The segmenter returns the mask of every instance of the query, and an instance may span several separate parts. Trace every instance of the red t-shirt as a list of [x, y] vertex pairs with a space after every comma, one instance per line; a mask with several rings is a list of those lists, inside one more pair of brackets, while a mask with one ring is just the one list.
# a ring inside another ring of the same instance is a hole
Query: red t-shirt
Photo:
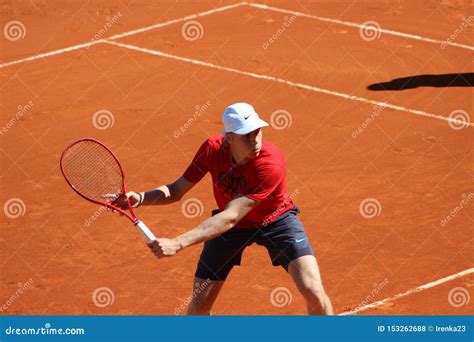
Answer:
[[293, 202], [287, 191], [285, 178], [286, 174], [286, 163], [282, 153], [277, 146], [264, 141], [259, 156], [244, 165], [234, 165], [232, 161], [229, 144], [223, 144], [225, 136], [219, 135], [210, 138], [202, 144], [191, 163], [183, 175], [189, 182], [198, 183], [209, 171], [212, 177], [214, 195], [219, 209], [224, 210], [227, 204], [240, 193], [250, 198], [261, 202], [246, 215], [236, 226], [240, 228], [250, 228], [258, 226], [265, 226], [293, 207]]

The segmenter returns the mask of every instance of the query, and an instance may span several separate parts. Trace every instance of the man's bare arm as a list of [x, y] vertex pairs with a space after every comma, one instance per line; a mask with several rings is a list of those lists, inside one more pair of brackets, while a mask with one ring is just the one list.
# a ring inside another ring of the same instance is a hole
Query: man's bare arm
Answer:
[[191, 182], [182, 176], [172, 183], [167, 185], [163, 185], [155, 189], [146, 192], [142, 192], [143, 200], [141, 205], [160, 205], [173, 203], [178, 201], [196, 184]]
[[123, 196], [118, 198], [114, 203], [123, 209], [127, 209], [127, 199], [129, 199], [132, 207], [137, 207], [143, 205], [161, 205], [173, 203], [179, 201], [196, 183], [189, 182], [182, 176], [172, 183], [167, 185], [162, 185], [159, 187], [146, 192], [136, 193], [138, 192], [128, 192]]
[[213, 238], [231, 229], [249, 212], [260, 203], [242, 195], [240, 196], [230, 201], [224, 211], [212, 217], [207, 219], [192, 230], [186, 232], [174, 239], [160, 238], [150, 243], [149, 247], [158, 258], [175, 255], [179, 251], [187, 247]]
[[176, 239], [183, 249], [184, 248], [211, 239], [231, 229], [259, 203], [257, 201], [241, 195], [229, 202], [225, 210], [214, 216], [210, 217], [193, 229], [177, 237]]

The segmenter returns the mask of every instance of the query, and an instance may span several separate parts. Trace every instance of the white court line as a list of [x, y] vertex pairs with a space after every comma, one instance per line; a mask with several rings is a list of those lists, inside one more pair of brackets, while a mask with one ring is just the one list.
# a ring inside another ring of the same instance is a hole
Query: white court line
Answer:
[[66, 48], [61, 49], [48, 52], [13, 61], [0, 64], [0, 69], [3, 68], [13, 65], [18, 64], [29, 61], [31, 61], [47, 57], [64, 53], [72, 51], [83, 48], [86, 48], [100, 43], [104, 43], [105, 41], [101, 39], [102, 40], [96, 40], [91, 42], [80, 44]]
[[349, 311], [344, 312], [338, 315], [352, 315], [356, 313], [381, 306], [388, 302], [410, 295], [414, 293], [420, 292], [453, 280], [469, 274], [474, 273], [474, 268], [470, 268], [465, 270], [443, 278], [411, 289], [402, 293], [397, 294], [391, 297], [378, 301], [365, 305]]
[[[142, 28], [130, 31], [112, 36], [107, 39], [117, 39], [151, 30], [184, 21], [194, 19], [216, 13], [235, 8], [247, 4], [247, 2], [242, 2], [234, 4], [225, 6], [183, 17], [152, 25]], [[65, 48], [52, 51], [32, 56], [25, 58], [4, 63], [0, 64], [0, 69], [13, 65], [35, 60], [72, 51], [83, 48], [86, 48], [104, 42], [101, 38], [100, 40], [95, 40]]]
[[[317, 16], [295, 11], [288, 10], [256, 3], [250, 4], [244, 1], [239, 3], [221, 7], [180, 18], [171, 20], [165, 22], [152, 25], [142, 28], [115, 35], [108, 38], [114, 40], [144, 32], [176, 23], [201, 17], [231, 9], [241, 6], [246, 5], [253, 7], [280, 12], [313, 19], [326, 22], [361, 28], [365, 28], [365, 25], [345, 21]], [[0, 64], [0, 69], [13, 65], [35, 60], [51, 56], [68, 52], [98, 44], [104, 42], [101, 40], [95, 40], [86, 43], [75, 45], [70, 47], [52, 51]], [[467, 49], [474, 50], [473, 46], [438, 40], [411, 34], [404, 33], [385, 29], [378, 29], [374, 27], [373, 30], [397, 36], [419, 40], [432, 43], [449, 45]]]
[[[381, 102], [324, 89], [300, 83], [293, 82], [271, 76], [252, 73], [236, 69], [220, 66], [214, 64], [191, 59], [168, 54], [158, 51], [150, 50], [126, 44], [116, 43], [104, 39], [100, 39], [62, 49], [56, 50], [17, 60], [0, 64], [0, 69], [13, 65], [64, 53], [92, 46], [101, 43], [107, 43], [123, 47], [164, 57], [171, 58], [187, 62], [245, 75], [256, 78], [265, 79], [313, 91], [379, 106], [407, 112], [417, 115], [425, 116], [454, 123], [459, 125], [474, 126], [474, 123], [469, 123], [455, 118], [451, 118], [391, 104], [385, 102]], [[290, 11], [260, 4], [248, 4], [246, 1], [221, 7], [161, 23], [115, 35], [108, 39], [117, 39], [162, 27], [184, 21], [235, 8], [244, 5], [249, 5], [255, 7], [288, 13], [300, 16], [341, 24], [358, 27], [364, 27], [363, 25], [310, 15], [298, 12]], [[388, 30], [381, 30], [379, 31], [401, 36], [433, 42], [444, 42], [435, 40]], [[451, 45], [459, 46], [461, 45], [453, 43]]]
[[160, 23], [143, 28], [130, 31], [120, 34], [115, 35], [106, 39], [113, 39], [111, 40], [122, 38], [128, 36], [133, 35], [151, 30], [157, 28], [188, 20], [195, 19], [199, 17], [205, 16], [216, 13], [235, 8], [244, 5], [248, 5], [247, 1], [225, 6], [202, 12], [184, 17], [167, 21], [167, 22]]
[[[279, 8], [262, 4], [254, 3], [250, 3], [249, 6], [259, 8], [261, 9], [274, 11], [317, 20], [319, 21], [359, 28], [368, 28], [365, 25], [356, 23], [323, 17], [295, 11]], [[371, 25], [370, 28], [375, 31], [392, 35], [407, 38], [423, 41], [425, 42], [452, 46], [474, 51], [474, 46], [472, 46], [446, 41], [420, 36], [418, 35], [405, 33], [381, 28], [377, 28]]]
[[403, 107], [385, 102], [382, 102], [356, 96], [329, 90], [305, 84], [295, 82], [267, 75], [259, 74], [254, 73], [232, 68], [218, 65], [211, 63], [170, 54], [155, 50], [152, 50], [128, 44], [105, 40], [105, 43], [145, 53], [181, 61], [207, 67], [213, 68], [219, 70], [231, 72], [248, 76], [255, 78], [268, 80], [321, 93], [333, 96], [341, 97], [347, 99], [388, 108], [400, 111], [408, 112], [413, 114], [454, 123], [459, 125], [474, 126], [474, 123], [471, 123], [457, 119], [413, 109]]
[[[113, 39], [113, 40], [148, 31], [153, 29], [196, 18], [246, 5], [266, 10], [270, 10], [318, 20], [321, 21], [344, 25], [353, 27], [364, 28], [365, 26], [360, 24], [303, 13], [255, 3], [251, 4], [244, 1], [243, 2], [221, 7], [180, 18], [134, 30], [112, 36], [107, 39]], [[73, 46], [36, 55], [21, 59], [0, 64], [0, 69], [13, 65], [18, 64], [72, 51], [101, 43], [103, 40], [96, 40]], [[404, 33], [390, 30], [373, 28], [374, 30], [397, 36], [419, 40], [432, 43], [449, 45], [470, 50], [474, 50], [473, 46], [438, 40], [411, 34]]]

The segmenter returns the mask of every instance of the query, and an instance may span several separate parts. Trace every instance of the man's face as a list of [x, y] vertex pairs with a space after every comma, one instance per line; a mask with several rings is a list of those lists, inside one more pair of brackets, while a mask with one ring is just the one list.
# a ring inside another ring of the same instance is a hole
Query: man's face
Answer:
[[261, 128], [260, 128], [245, 135], [234, 134], [230, 134], [229, 141], [232, 146], [233, 150], [244, 158], [249, 159], [253, 159], [259, 155], [262, 147], [262, 132]]

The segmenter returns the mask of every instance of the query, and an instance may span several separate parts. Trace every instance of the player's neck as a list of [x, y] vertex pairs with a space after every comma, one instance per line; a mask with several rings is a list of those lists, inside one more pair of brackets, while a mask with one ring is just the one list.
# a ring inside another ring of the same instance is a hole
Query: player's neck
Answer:
[[229, 144], [230, 149], [230, 155], [231, 161], [233, 165], [242, 165], [247, 163], [251, 160], [245, 156], [247, 155], [242, 155], [240, 154], [236, 151], [234, 151], [231, 144]]

